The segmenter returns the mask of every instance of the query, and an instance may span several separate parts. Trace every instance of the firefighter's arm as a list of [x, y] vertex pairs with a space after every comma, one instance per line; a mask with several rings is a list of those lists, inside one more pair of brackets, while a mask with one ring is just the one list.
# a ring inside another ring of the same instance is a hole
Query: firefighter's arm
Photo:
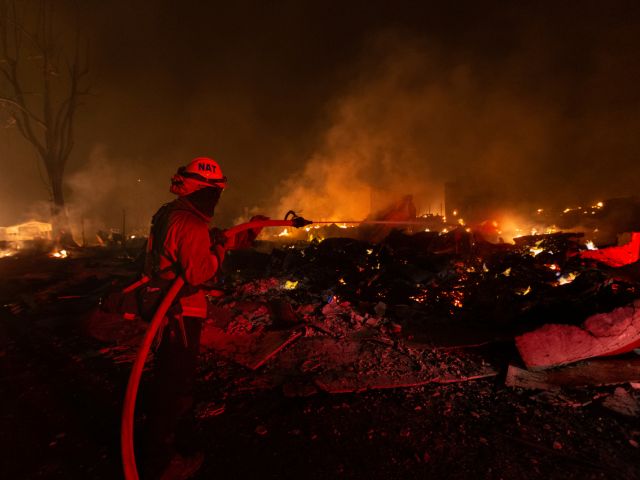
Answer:
[[[226, 250], [243, 249], [251, 248], [262, 229], [261, 227], [254, 228], [242, 231], [230, 237], [227, 236], [228, 234], [226, 230], [222, 230], [215, 228], [210, 231], [212, 245], [222, 245]], [[255, 215], [250, 219], [249, 223], [262, 220], [269, 220], [269, 217], [261, 215]]]
[[[246, 232], [246, 237], [244, 240], [244, 248], [248, 248], [253, 245], [253, 243], [261, 232], [263, 228], [260, 227], [251, 229]], [[250, 222], [258, 221], [263, 220], [269, 220], [269, 217], [261, 215], [254, 215], [250, 220]]]

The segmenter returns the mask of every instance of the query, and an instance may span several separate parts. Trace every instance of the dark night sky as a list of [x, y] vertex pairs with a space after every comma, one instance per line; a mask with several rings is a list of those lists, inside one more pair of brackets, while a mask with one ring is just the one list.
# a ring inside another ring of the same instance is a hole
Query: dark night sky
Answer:
[[[314, 1], [243, 2], [86, 0], [80, 3], [83, 29], [90, 42], [93, 92], [78, 117], [77, 144], [68, 172], [68, 199], [74, 215], [91, 217], [115, 226], [124, 207], [133, 221], [142, 224], [160, 203], [170, 199], [167, 182], [176, 167], [201, 154], [218, 159], [231, 182], [219, 208], [220, 220], [227, 224], [247, 210], [281, 215], [285, 208], [302, 208], [311, 216], [362, 215], [368, 186], [416, 193], [424, 206], [440, 203], [442, 181], [467, 176], [501, 189], [511, 199], [536, 203], [589, 201], [599, 198], [635, 194], [640, 166], [637, 157], [640, 145], [640, 8], [637, 2], [482, 2]], [[36, 212], [48, 195], [37, 173], [34, 154], [13, 129], [2, 129], [0, 135], [0, 225], [22, 220]]]

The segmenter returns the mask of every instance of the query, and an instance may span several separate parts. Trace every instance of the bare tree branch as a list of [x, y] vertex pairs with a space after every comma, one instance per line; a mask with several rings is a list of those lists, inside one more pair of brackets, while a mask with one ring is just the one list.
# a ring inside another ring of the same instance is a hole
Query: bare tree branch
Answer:
[[47, 125], [40, 119], [34, 114], [26, 108], [17, 102], [8, 98], [0, 97], [0, 103], [2, 103], [13, 106], [30, 117], [39, 125], [45, 130], [47, 129]]
[[[4, 80], [9, 91], [0, 94], [0, 104], [15, 110], [15, 125], [23, 137], [33, 145], [41, 159], [47, 178], [53, 202], [52, 212], [55, 216], [64, 215], [63, 174], [74, 145], [75, 117], [81, 97], [90, 93], [84, 83], [89, 71], [88, 46], [85, 53], [86, 59], [81, 59], [80, 37], [78, 28], [70, 57], [65, 54], [64, 36], [55, 29], [56, 3], [49, 0], [37, 0], [27, 3], [20, 2], [21, 10], [16, 0], [0, 0], [0, 80]], [[35, 80], [38, 85], [38, 97], [31, 97], [27, 94]], [[27, 7], [38, 4], [38, 8], [33, 12]]]

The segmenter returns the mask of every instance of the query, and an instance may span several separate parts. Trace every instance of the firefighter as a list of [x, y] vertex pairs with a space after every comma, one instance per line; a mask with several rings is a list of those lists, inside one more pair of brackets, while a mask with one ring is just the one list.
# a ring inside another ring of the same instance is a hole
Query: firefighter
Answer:
[[223, 261], [225, 249], [220, 235], [212, 235], [208, 227], [218, 202], [227, 182], [218, 163], [210, 158], [200, 157], [178, 170], [172, 179], [170, 191], [179, 197], [161, 207], [153, 217], [145, 261], [145, 272], [151, 279], [141, 293], [141, 313], [149, 319], [171, 283], [178, 275], [183, 277], [185, 284], [168, 313], [166, 323], [159, 335], [159, 344], [155, 357], [153, 384], [149, 393], [149, 423], [144, 448], [147, 452], [147, 471], [151, 478], [171, 479], [188, 478], [198, 470], [203, 460], [202, 453], [188, 455], [176, 437], [178, 427], [192, 406], [202, 321], [206, 317], [207, 304], [205, 295], [200, 286], [215, 276]]

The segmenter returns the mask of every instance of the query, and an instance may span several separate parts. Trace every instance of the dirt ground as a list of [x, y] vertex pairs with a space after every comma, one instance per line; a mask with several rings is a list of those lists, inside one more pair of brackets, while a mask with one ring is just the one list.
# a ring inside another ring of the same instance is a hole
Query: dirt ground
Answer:
[[[196, 392], [197, 435], [191, 439], [193, 447], [205, 453], [205, 463], [195, 478], [352, 479], [422, 479], [426, 478], [565, 479], [640, 479], [640, 419], [607, 410], [597, 398], [614, 390], [611, 386], [574, 392], [569, 399], [504, 386], [505, 366], [519, 360], [511, 342], [501, 342], [457, 352], [439, 352], [437, 358], [443, 363], [484, 361], [496, 367], [497, 377], [446, 384], [428, 383], [422, 386], [336, 394], [316, 390], [302, 395], [288, 395], [286, 383], [266, 388], [247, 388], [245, 379], [267, 374], [276, 368], [277, 357], [254, 372], [209, 350], [203, 353]], [[131, 364], [131, 349], [119, 349], [88, 336], [84, 328], [87, 313], [110, 281], [133, 276], [135, 263], [112, 253], [95, 251], [62, 260], [41, 256], [0, 259], [0, 438], [2, 479], [113, 479], [122, 477], [119, 450], [120, 408]], [[143, 377], [142, 398], [149, 379]], [[139, 422], [144, 421], [144, 412], [138, 411]]]

